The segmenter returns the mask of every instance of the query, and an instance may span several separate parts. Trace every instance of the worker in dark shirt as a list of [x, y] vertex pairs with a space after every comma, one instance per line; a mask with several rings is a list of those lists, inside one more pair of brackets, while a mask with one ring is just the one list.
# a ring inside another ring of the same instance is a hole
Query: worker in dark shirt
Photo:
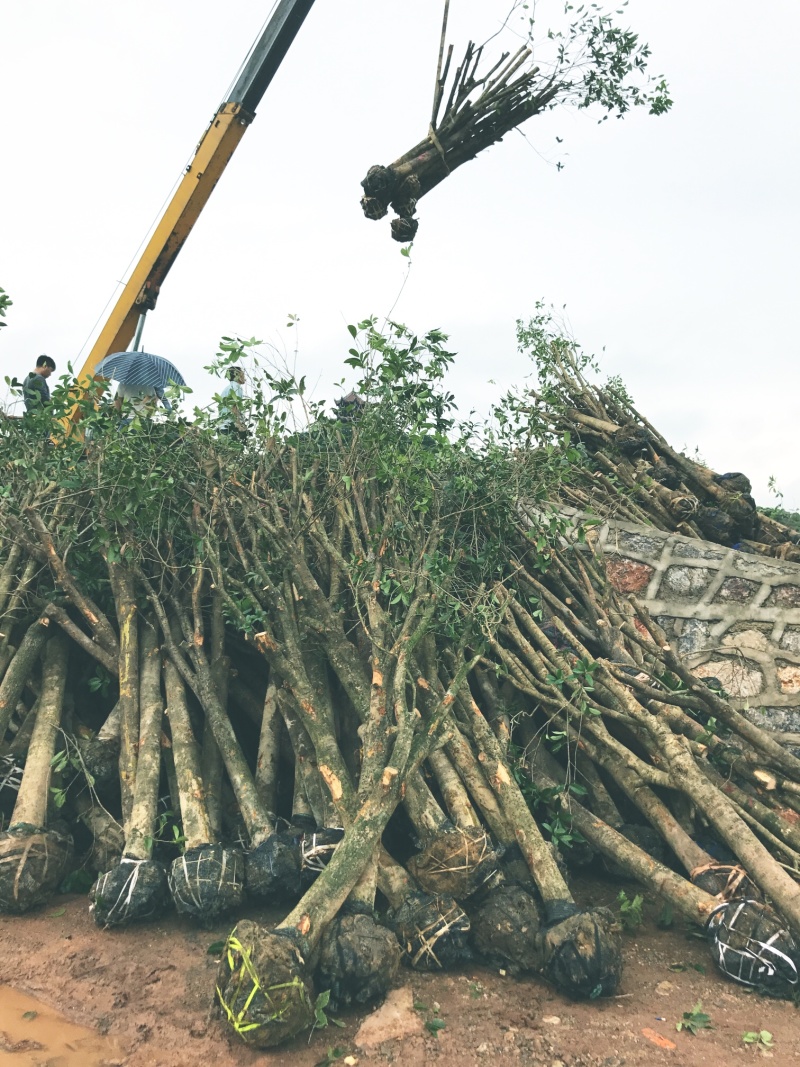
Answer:
[[48, 405], [50, 401], [50, 391], [47, 380], [56, 368], [56, 363], [52, 358], [46, 355], [40, 355], [37, 360], [35, 369], [28, 374], [22, 384], [23, 395], [26, 411], [30, 412], [38, 410]]

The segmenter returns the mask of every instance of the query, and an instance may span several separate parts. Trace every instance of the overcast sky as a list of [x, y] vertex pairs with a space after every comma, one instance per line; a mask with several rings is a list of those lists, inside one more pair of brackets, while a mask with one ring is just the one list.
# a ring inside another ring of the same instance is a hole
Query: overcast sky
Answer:
[[[638, 114], [598, 125], [591, 113], [562, 110], [537, 118], [449, 178], [419, 203], [420, 230], [408, 266], [384, 221], [369, 223], [359, 211], [360, 181], [370, 164], [391, 162], [424, 135], [428, 124], [442, 9], [440, 0], [317, 0], [147, 319], [143, 346], [178, 363], [201, 402], [215, 391], [204, 370], [222, 334], [256, 335], [293, 356], [320, 398], [338, 396], [350, 321], [389, 313], [417, 329], [444, 328], [459, 354], [450, 384], [464, 414], [524, 377], [529, 368], [515, 350], [514, 320], [530, 316], [538, 299], [562, 306], [576, 339], [602, 356], [604, 372], [622, 375], [640, 410], [678, 447], [696, 448], [717, 471], [742, 470], [752, 478], [758, 503], [775, 503], [766, 485], [773, 475], [787, 506], [800, 507], [800, 473], [796, 460], [798, 393], [798, 165], [800, 161], [796, 48], [800, 33], [800, 5], [790, 0], [633, 0], [621, 19], [652, 45], [652, 71], [667, 75], [676, 105], [665, 118]], [[0, 337], [0, 375], [24, 375], [39, 352], [79, 365], [103, 312], [269, 12], [261, 0], [3, 0], [0, 90], [5, 105], [0, 183], [0, 284], [15, 301]], [[451, 0], [451, 37], [459, 54], [468, 37], [484, 39], [507, 13], [511, 0]], [[298, 330], [286, 329], [288, 313], [300, 316]]]

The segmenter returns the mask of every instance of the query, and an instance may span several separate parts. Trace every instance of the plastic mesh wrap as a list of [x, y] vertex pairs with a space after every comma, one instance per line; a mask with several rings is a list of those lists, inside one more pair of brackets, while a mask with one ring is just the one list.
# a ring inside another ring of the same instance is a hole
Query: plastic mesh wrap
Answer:
[[778, 997], [792, 997], [799, 986], [800, 951], [795, 940], [776, 913], [759, 901], [747, 899], [724, 902], [712, 912], [707, 923], [706, 930], [713, 958], [721, 971], [736, 982], [755, 988], [763, 993]]

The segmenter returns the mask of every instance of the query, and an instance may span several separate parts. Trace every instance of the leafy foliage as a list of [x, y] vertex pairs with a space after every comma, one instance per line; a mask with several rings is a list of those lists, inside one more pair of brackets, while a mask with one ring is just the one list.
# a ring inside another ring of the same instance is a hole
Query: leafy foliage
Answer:
[[620, 890], [617, 899], [621, 924], [624, 930], [629, 933], [635, 933], [643, 924], [643, 907], [644, 899], [641, 894], [636, 894], [633, 898], [629, 898], [624, 890]]
[[0, 288], [0, 328], [4, 327], [8, 324], [2, 320], [6, 317], [7, 310], [12, 306], [13, 302], [2, 288]]
[[709, 1015], [703, 1011], [702, 1002], [698, 1000], [689, 1012], [684, 1012], [681, 1019], [676, 1025], [676, 1031], [686, 1031], [694, 1036], [700, 1031], [714, 1029]]

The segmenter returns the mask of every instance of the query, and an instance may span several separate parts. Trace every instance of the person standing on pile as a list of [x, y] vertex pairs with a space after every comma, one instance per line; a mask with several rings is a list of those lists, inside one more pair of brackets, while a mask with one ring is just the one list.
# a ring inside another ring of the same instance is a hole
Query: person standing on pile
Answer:
[[156, 411], [158, 400], [169, 414], [172, 410], [172, 405], [161, 387], [146, 385], [119, 384], [115, 395], [114, 404], [115, 409], [122, 415], [123, 404], [126, 400], [129, 411], [120, 419], [119, 427], [123, 428], [129, 425], [136, 416], [141, 419], [152, 418]]
[[245, 372], [240, 366], [230, 366], [226, 372], [228, 381], [219, 394], [218, 405], [219, 421], [217, 425], [219, 433], [238, 437], [243, 440], [247, 437], [247, 430], [241, 410], [241, 402], [244, 396]]
[[39, 355], [34, 370], [28, 373], [22, 384], [23, 397], [27, 413], [36, 412], [49, 405], [51, 399], [49, 386], [47, 380], [56, 368], [56, 363], [52, 358], [46, 355]]

